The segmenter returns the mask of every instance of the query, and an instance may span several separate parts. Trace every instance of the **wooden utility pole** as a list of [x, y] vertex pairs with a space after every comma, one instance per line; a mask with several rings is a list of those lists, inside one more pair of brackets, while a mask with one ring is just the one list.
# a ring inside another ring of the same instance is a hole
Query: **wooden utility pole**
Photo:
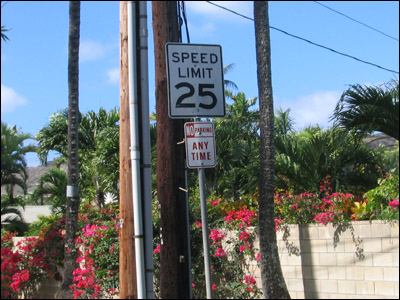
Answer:
[[120, 159], [120, 199], [120, 236], [119, 271], [120, 293], [120, 299], [137, 299], [136, 270], [134, 240], [134, 232], [132, 192], [132, 177], [129, 146], [130, 147], [129, 101], [129, 95], [128, 84], [129, 80], [128, 69], [128, 32], [127, 9], [127, 1], [120, 1], [120, 135], [119, 139]]
[[189, 285], [186, 226], [185, 193], [178, 188], [185, 186], [184, 167], [185, 150], [183, 144], [177, 145], [184, 137], [183, 120], [171, 120], [168, 115], [168, 105], [165, 48], [166, 42], [179, 42], [179, 32], [176, 1], [152, 1], [155, 58], [156, 90], [157, 144], [157, 194], [161, 209], [160, 227], [162, 231], [161, 262], [161, 271], [160, 286], [162, 299], [189, 299]]
[[259, 207], [259, 225], [260, 247], [260, 258], [262, 287], [265, 299], [290, 299], [290, 298], [282, 272], [278, 252], [275, 228], [274, 207], [274, 162], [275, 158], [274, 145], [274, 116], [271, 71], [271, 60], [270, 39], [268, 9], [268, 1], [254, 1], [254, 17], [256, 40], [257, 72], [260, 107], [260, 180]]

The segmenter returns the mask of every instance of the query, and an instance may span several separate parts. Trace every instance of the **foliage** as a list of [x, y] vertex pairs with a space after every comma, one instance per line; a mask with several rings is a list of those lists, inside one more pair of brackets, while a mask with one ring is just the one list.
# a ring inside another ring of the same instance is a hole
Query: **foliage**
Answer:
[[305, 192], [298, 194], [293, 194], [287, 191], [278, 190], [275, 196], [275, 220], [277, 228], [286, 224], [299, 224], [320, 223], [326, 225], [329, 223], [337, 223], [370, 219], [389, 220], [398, 220], [399, 216], [398, 206], [399, 188], [399, 177], [395, 175], [388, 175], [384, 178], [379, 180], [379, 187], [371, 190], [364, 194], [364, 199], [361, 199], [354, 195], [349, 193], [332, 192], [331, 184], [329, 177], [324, 179], [320, 186], [320, 192], [316, 194], [309, 192]]
[[8, 195], [1, 195], [1, 206], [2, 226], [11, 232], [16, 232], [18, 236], [22, 236], [28, 228], [28, 226], [23, 219], [21, 211], [18, 207], [24, 209], [24, 200], [23, 196], [11, 197]]
[[365, 211], [362, 215], [362, 217], [369, 217], [370, 219], [393, 220], [399, 220], [399, 208], [398, 210], [399, 202], [399, 176], [392, 174], [388, 174], [383, 178], [379, 179], [378, 182], [379, 186], [371, 190], [364, 194], [367, 201]]
[[244, 93], [241, 92], [236, 95], [231, 95], [234, 104], [226, 104], [227, 113], [225, 118], [218, 119], [214, 119], [215, 134], [218, 138], [216, 140], [216, 148], [218, 160], [215, 168], [206, 172], [207, 179], [210, 189], [221, 195], [225, 198], [233, 198], [237, 199], [244, 194], [252, 194], [255, 190], [258, 184], [259, 152], [259, 111], [253, 107], [256, 105], [256, 98], [247, 99]]
[[[251, 298], [259, 296], [261, 292], [255, 285], [255, 280], [250, 271], [246, 267], [246, 259], [256, 256], [257, 249], [253, 245], [256, 233], [253, 226], [257, 226], [257, 218], [256, 207], [253, 201], [253, 197], [245, 197], [240, 200], [235, 202], [225, 200], [221, 197], [212, 196], [207, 200], [208, 224], [210, 229], [209, 236], [211, 263], [213, 283], [212, 287], [215, 298], [225, 299], [228, 298], [240, 299]], [[190, 198], [191, 224], [192, 280], [193, 292], [194, 298], [205, 298], [205, 286], [204, 263], [202, 244], [202, 230], [199, 195], [198, 187], [193, 192]]]
[[42, 198], [46, 197], [45, 203], [48, 203], [52, 205], [51, 209], [53, 214], [57, 214], [66, 215], [66, 205], [67, 199], [66, 195], [67, 179], [67, 174], [62, 170], [58, 168], [52, 168], [49, 172], [40, 177], [38, 187], [34, 191], [32, 195], [33, 201], [38, 202]]
[[[246, 197], [236, 202], [224, 200], [220, 197], [212, 196], [207, 200], [208, 224], [210, 229], [209, 236], [213, 296], [222, 299], [230, 298], [239, 299], [258, 297], [261, 293], [251, 272], [246, 265], [246, 259], [256, 256], [257, 249], [252, 245], [256, 234], [253, 226], [257, 226], [256, 206], [252, 205], [253, 197]], [[193, 298], [202, 300], [206, 296], [202, 234], [201, 213], [198, 186], [192, 190], [190, 198], [191, 259], [192, 284]], [[160, 256], [161, 244], [158, 221], [159, 217], [157, 203], [153, 207], [153, 220], [156, 230], [154, 234], [154, 262], [155, 298], [159, 298], [160, 293], [159, 288]]]
[[17, 243], [14, 251], [12, 239], [15, 233], [9, 233], [2, 230], [1, 259], [1, 294], [2, 298], [31, 298], [35, 290], [38, 283], [45, 278], [53, 277], [60, 280], [60, 275], [57, 268], [62, 265], [61, 262], [60, 249], [63, 254], [63, 235], [60, 229], [60, 224], [66, 220], [60, 219], [41, 231], [38, 238], [35, 237], [27, 238]]
[[335, 223], [354, 220], [358, 217], [352, 211], [363, 201], [352, 194], [337, 193], [339, 192], [332, 193], [331, 183], [329, 178], [325, 178], [320, 186], [320, 191], [317, 195], [311, 192], [304, 192], [296, 195], [285, 191], [278, 191], [275, 196], [275, 220], [277, 228], [285, 224], [297, 224], [320, 223], [325, 225], [329, 223]]
[[373, 149], [368, 148], [362, 140], [360, 136], [353, 134], [349, 134], [346, 130], [336, 127], [322, 131], [318, 126], [314, 127], [309, 127], [300, 132], [290, 132], [286, 134], [275, 136], [276, 158], [275, 164], [276, 174], [276, 186], [281, 189], [290, 190], [297, 194], [306, 191], [317, 193], [319, 188], [318, 184], [324, 178], [329, 175], [333, 184], [332, 187], [334, 191], [350, 191], [361, 196], [366, 191], [376, 186], [376, 182], [380, 175], [378, 166], [380, 157]]
[[399, 143], [398, 140], [394, 146], [394, 149], [388, 149], [390, 148], [384, 146], [380, 146], [376, 149], [380, 154], [382, 158], [382, 168], [385, 173], [389, 173], [397, 175], [399, 175]]
[[35, 147], [31, 145], [24, 146], [24, 142], [32, 137], [28, 134], [22, 133], [15, 126], [11, 127], [2, 121], [1, 124], [1, 184], [2, 188], [5, 187], [6, 195], [1, 195], [1, 215], [11, 214], [1, 222], [10, 223], [6, 226], [11, 230], [17, 230], [19, 234], [23, 234], [27, 227], [23, 220], [20, 211], [16, 208], [19, 206], [24, 207], [24, 200], [22, 196], [15, 196], [14, 193], [15, 188], [18, 187], [26, 194], [27, 188], [26, 184], [27, 174], [25, 169], [26, 163], [24, 156], [26, 153], [35, 151]]
[[14, 189], [16, 186], [20, 187], [25, 194], [27, 189], [26, 184], [27, 175], [25, 170], [26, 164], [24, 156], [26, 153], [35, 151], [35, 147], [31, 145], [25, 146], [23, 145], [26, 140], [31, 138], [30, 134], [21, 133], [15, 126], [11, 127], [2, 121], [1, 124], [1, 187], [5, 186], [10, 199], [14, 197]]
[[[118, 275], [119, 263], [118, 210], [110, 205], [104, 208], [98, 209], [89, 204], [81, 206], [81, 212], [79, 216], [79, 234], [76, 240], [76, 250], [72, 249], [69, 251], [78, 251], [80, 267], [74, 271], [74, 283], [71, 287], [76, 298], [91, 298], [108, 297], [118, 292], [119, 279]], [[40, 227], [38, 238], [27, 238], [16, 246], [18, 251], [12, 252], [12, 239], [13, 235], [2, 231], [2, 297], [22, 295], [26, 298], [30, 298], [35, 290], [36, 284], [45, 278], [54, 278], [61, 281], [59, 269], [63, 265], [64, 257], [65, 217], [52, 216], [40, 219], [37, 224], [32, 225], [30, 233], [35, 234]]]
[[[119, 175], [119, 113], [116, 108], [108, 112], [104, 109], [100, 108], [98, 114], [91, 110], [85, 114], [80, 114], [79, 131], [79, 153], [78, 153], [80, 165], [80, 189], [82, 197], [88, 199], [96, 199], [99, 205], [103, 205], [105, 192], [110, 192], [116, 195], [118, 194], [117, 186]], [[39, 143], [38, 152], [40, 158], [42, 162], [46, 162], [48, 153], [52, 150], [60, 153], [63, 157], [68, 157], [67, 141], [68, 119], [68, 110], [63, 110], [50, 116], [50, 124], [40, 130], [36, 137]]]
[[[320, 181], [329, 174], [333, 183], [332, 187], [336, 192], [347, 191], [360, 196], [368, 190], [375, 187], [377, 180], [381, 175], [382, 169], [387, 163], [382, 162], [384, 156], [388, 158], [387, 154], [368, 148], [362, 140], [363, 136], [354, 133], [350, 133], [344, 129], [336, 127], [324, 130], [316, 126], [307, 128], [299, 132], [293, 131], [293, 121], [289, 114], [290, 110], [283, 111], [279, 109], [275, 116], [275, 183], [278, 188], [292, 191], [298, 194], [303, 191], [318, 192]], [[233, 103], [227, 105], [227, 118], [213, 120], [217, 137], [216, 146], [218, 159], [216, 169], [206, 170], [207, 183], [211, 191], [215, 191], [225, 199], [238, 199], [243, 195], [252, 195], [259, 183], [259, 110], [255, 107], [255, 99], [247, 99], [243, 93], [232, 95]]]
[[34, 222], [30, 224], [29, 225], [27, 232], [26, 231], [25, 236], [39, 236], [40, 233], [42, 229], [47, 227], [53, 224], [59, 220], [61, 216], [57, 215], [53, 215], [55, 214], [48, 216], [38, 216], [39, 220]]
[[376, 131], [382, 132], [398, 140], [399, 140], [399, 83], [397, 79], [387, 84], [383, 89], [381, 86], [363, 86], [358, 84], [350, 86], [348, 90], [344, 92], [338, 102], [332, 117], [336, 124], [344, 127], [349, 130], [356, 130], [364, 133], [368, 133]]
[[80, 230], [75, 243], [78, 250], [79, 257], [78, 258], [79, 268], [74, 270], [74, 283], [71, 287], [75, 298], [82, 298], [95, 299], [107, 297], [118, 293], [119, 281], [119, 235], [118, 237], [119, 225], [118, 210], [111, 205], [98, 209], [89, 204], [85, 204], [81, 207], [82, 211], [79, 217], [79, 226]]
[[5, 27], [6, 26], [1, 25], [1, 37], [2, 41], [7, 42], [5, 41], [9, 40], [8, 36], [4, 33], [10, 30]]

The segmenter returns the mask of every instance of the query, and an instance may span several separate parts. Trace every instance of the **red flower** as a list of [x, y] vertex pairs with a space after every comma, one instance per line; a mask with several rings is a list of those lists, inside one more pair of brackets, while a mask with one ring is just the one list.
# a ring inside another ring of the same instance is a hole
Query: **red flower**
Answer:
[[214, 256], [219, 257], [226, 257], [226, 254], [222, 248], [217, 248], [216, 253], [215, 252]]
[[160, 247], [162, 246], [158, 245], [157, 246], [156, 248], [153, 252], [153, 253], [158, 254], [160, 253]]
[[22, 282], [26, 282], [29, 281], [29, 271], [30, 270], [26, 269], [22, 271], [21, 272], [20, 278]]
[[214, 230], [216, 229], [211, 229], [211, 232], [209, 236], [214, 242], [215, 243], [216, 243], [224, 238], [226, 236], [221, 232], [223, 231]]
[[82, 290], [76, 290], [76, 288], [73, 292], [73, 294], [75, 298], [79, 298], [80, 296], [83, 292]]
[[250, 238], [250, 234], [248, 232], [244, 231], [240, 233], [240, 235], [239, 240], [243, 240], [245, 242]]

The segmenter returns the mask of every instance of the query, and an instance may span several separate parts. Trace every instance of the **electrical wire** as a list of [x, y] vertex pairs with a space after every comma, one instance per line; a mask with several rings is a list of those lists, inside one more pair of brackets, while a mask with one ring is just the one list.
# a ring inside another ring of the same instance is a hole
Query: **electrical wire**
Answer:
[[182, 14], [185, 25], [186, 30], [187, 42], [188, 43], [190, 44], [190, 39], [188, 26], [187, 21], [186, 10], [185, 5], [185, 1], [180, 1], [182, 2], [181, 11], [182, 9]]
[[189, 31], [187, 23], [186, 10], [184, 1], [177, 1], [177, 11], [178, 17], [179, 37], [179, 42], [181, 43], [183, 42], [182, 33], [182, 27], [183, 23], [185, 24], [186, 32], [187, 43], [191, 44], [190, 43], [190, 40]]
[[346, 15], [340, 12], [335, 10], [328, 6], [317, 1], [312, 1], [332, 11], [349, 19], [366, 27], [379, 33], [396, 41], [398, 41], [400, 40], [387, 34], [366, 24], [353, 18]]
[[[269, 27], [272, 29], [278, 31], [284, 34], [300, 40], [304, 41], [313, 45], [330, 51], [335, 53], [355, 60], [381, 69], [387, 71], [394, 73], [399, 74], [399, 72], [394, 70], [389, 69], [373, 63], [363, 60], [353, 56], [333, 49], [313, 42], [304, 38], [294, 35], [285, 31], [272, 26]], [[246, 16], [242, 14], [236, 12], [232, 10], [222, 6], [214, 3], [210, 1], [204, 1], [210, 4], [230, 12], [246, 19], [250, 20], [254, 22], [254, 19]]]

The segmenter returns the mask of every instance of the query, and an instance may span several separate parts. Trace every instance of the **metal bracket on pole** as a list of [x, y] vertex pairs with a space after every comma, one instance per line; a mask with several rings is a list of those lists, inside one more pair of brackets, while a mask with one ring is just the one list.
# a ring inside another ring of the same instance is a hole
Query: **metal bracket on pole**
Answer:
[[66, 196], [69, 197], [78, 197], [79, 190], [78, 186], [75, 186], [67, 185], [66, 192]]
[[189, 189], [185, 189], [181, 187], [179, 187], [179, 190], [184, 191], [186, 193], [190, 192], [187, 190]]

